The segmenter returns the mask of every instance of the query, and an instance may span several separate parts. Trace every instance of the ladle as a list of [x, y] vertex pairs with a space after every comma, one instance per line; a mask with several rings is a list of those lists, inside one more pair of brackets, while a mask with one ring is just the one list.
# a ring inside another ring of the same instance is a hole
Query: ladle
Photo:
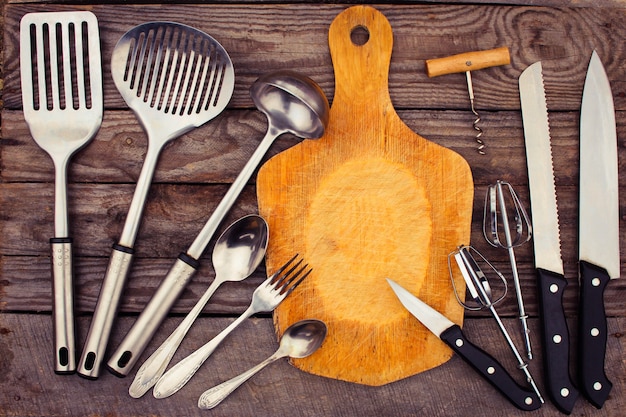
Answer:
[[[257, 108], [267, 116], [268, 122], [267, 132], [255, 151], [189, 248], [186, 253], [181, 253], [160, 286], [175, 288], [171, 302], [176, 298], [186, 283], [196, 271], [199, 265], [198, 261], [222, 220], [234, 203], [275, 139], [284, 133], [291, 133], [301, 138], [317, 139], [323, 135], [329, 118], [329, 104], [321, 88], [310, 78], [293, 71], [277, 71], [259, 77], [250, 90], [251, 97]], [[131, 396], [140, 397], [155, 384], [169, 362], [171, 356], [163, 366], [157, 362], [150, 366], [150, 370], [144, 369], [145, 363], [139, 371], [130, 389]], [[176, 282], [178, 286], [173, 286], [171, 282]], [[168, 306], [162, 310], [167, 312]], [[145, 382], [137, 382], [138, 378]]]
[[[251, 275], [257, 268], [264, 257], [268, 242], [268, 225], [262, 217], [255, 215], [249, 215], [239, 219], [228, 227], [218, 239], [213, 251], [212, 260], [216, 274], [215, 279], [198, 302], [185, 319], [172, 334], [143, 365], [142, 369], [150, 368], [150, 362], [166, 363], [160, 366], [166, 366], [192, 324], [219, 286], [228, 281], [242, 281]], [[134, 366], [161, 324], [178, 293], [178, 283], [174, 281], [165, 281], [171, 285], [161, 285], [107, 363], [107, 369], [119, 376], [126, 376]], [[142, 386], [145, 378], [150, 379], [150, 372], [140, 370], [130, 392], [138, 392], [137, 386]]]
[[316, 320], [302, 320], [292, 325], [286, 330], [281, 339], [279, 348], [275, 353], [262, 362], [245, 372], [206, 391], [201, 395], [198, 401], [198, 406], [202, 409], [210, 409], [216, 406], [245, 382], [261, 370], [271, 363], [281, 358], [287, 357], [296, 358], [303, 358], [312, 354], [320, 347], [324, 340], [327, 332], [327, 327], [322, 321]]

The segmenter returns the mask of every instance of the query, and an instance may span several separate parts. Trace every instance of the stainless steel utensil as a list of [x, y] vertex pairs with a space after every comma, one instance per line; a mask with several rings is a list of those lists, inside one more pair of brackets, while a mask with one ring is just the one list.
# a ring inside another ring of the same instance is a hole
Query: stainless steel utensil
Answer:
[[25, 118], [34, 141], [52, 157], [55, 169], [55, 203], [54, 238], [50, 239], [53, 283], [53, 313], [55, 345], [55, 362], [54, 369], [56, 373], [72, 373], [76, 371], [76, 361], [73, 298], [72, 240], [68, 234], [67, 191], [67, 166], [73, 154], [86, 145], [95, 135], [101, 125], [103, 113], [102, 75], [98, 21], [92, 12], [80, 11], [76, 12], [59, 12], [29, 13], [22, 18], [20, 28], [20, 58], [22, 98]]
[[[495, 304], [502, 300], [505, 295], [498, 299], [494, 302], [491, 295], [484, 286], [485, 276], [475, 259], [470, 252], [470, 247], [465, 246], [461, 246], [450, 255], [454, 258], [462, 275], [466, 282], [468, 288], [472, 294], [476, 294], [475, 301], [480, 304], [482, 308], [489, 310], [499, 327], [510, 349], [514, 355], [518, 363], [518, 367], [524, 374], [527, 381], [539, 399], [542, 404], [544, 401], [533, 378], [528, 369], [528, 365], [521, 356], [495, 308]], [[506, 280], [484, 257], [474, 250], [496, 272], [506, 286]], [[465, 304], [461, 303], [466, 308]]]
[[160, 151], [166, 143], [214, 118], [224, 110], [231, 98], [234, 87], [234, 69], [229, 56], [222, 46], [206, 33], [185, 25], [171, 22], [152, 22], [137, 26], [123, 35], [114, 49], [112, 57], [112, 75], [116, 86], [130, 108], [134, 111], [148, 136], [149, 145], [120, 239], [113, 249], [79, 365], [78, 374], [90, 378], [97, 378], [121, 295], [133, 255], [133, 248], [146, 198]]
[[[171, 334], [142, 365], [129, 389], [130, 395], [135, 398], [140, 397], [156, 383], [167, 367], [177, 349], [193, 323], [216, 290], [223, 283], [229, 281], [241, 281], [250, 276], [259, 266], [265, 255], [269, 237], [267, 224], [261, 216], [249, 215], [238, 220], [226, 229], [218, 239], [214, 248], [212, 259], [216, 274], [214, 280], [200, 299], [175, 330]], [[162, 284], [108, 362], [109, 369], [121, 376], [127, 375], [134, 365], [166, 315], [172, 302], [170, 298], [175, 297], [176, 289]]]
[[171, 287], [171, 282], [178, 282], [178, 294], [182, 290], [187, 281], [192, 277], [199, 265], [199, 259], [225, 216], [228, 212], [276, 138], [285, 133], [291, 133], [299, 137], [313, 139], [321, 138], [329, 119], [329, 104], [321, 88], [310, 78], [293, 71], [277, 71], [262, 76], [252, 85], [250, 93], [257, 108], [267, 115], [268, 123], [267, 133], [259, 145], [186, 252], [180, 254], [161, 285]]
[[261, 370], [271, 363], [281, 358], [287, 357], [296, 358], [303, 358], [309, 356], [313, 353], [320, 347], [324, 340], [327, 332], [327, 328], [324, 322], [317, 320], [302, 320], [290, 326], [285, 332], [281, 338], [278, 350], [272, 355], [262, 362], [245, 372], [206, 391], [201, 395], [198, 401], [198, 407], [202, 409], [212, 409], [220, 403], [237, 388]]
[[[300, 137], [315, 139], [323, 135], [329, 116], [329, 104], [321, 88], [312, 79], [292, 71], [278, 71], [261, 76], [251, 87], [251, 96], [257, 108], [266, 114], [268, 121], [267, 133], [251, 157], [235, 180], [186, 253], [181, 253], [157, 290], [160, 294], [165, 287], [171, 289], [167, 300], [160, 308], [161, 314], [165, 314], [199, 267], [199, 260], [210, 240], [268, 150], [277, 137], [288, 132]], [[153, 386], [164, 371], [185, 333], [178, 333], [168, 342], [170, 346], [163, 345], [164, 351], [160, 349], [142, 365], [129, 391], [132, 397], [140, 397]], [[205, 303], [208, 298], [203, 297], [196, 306]], [[190, 317], [189, 326], [194, 322]], [[155, 320], [163, 319], [156, 316]]]
[[[244, 313], [210, 341], [182, 360], [162, 376], [157, 383], [153, 391], [154, 398], [163, 398], [168, 397], [180, 390], [193, 376], [200, 367], [226, 337], [246, 319], [252, 315], [261, 312], [271, 312], [310, 274], [311, 269], [307, 270], [308, 264], [300, 267], [302, 259], [290, 267], [298, 255], [296, 255], [265, 281], [254, 291], [251, 303]], [[284, 272], [289, 267], [291, 268]]]
[[[525, 346], [528, 359], [531, 360], [533, 356], [530, 340], [530, 333], [527, 322], [528, 316], [525, 310], [514, 249], [530, 240], [532, 235], [532, 227], [529, 217], [512, 185], [502, 180], [497, 180], [496, 184], [489, 186], [485, 197], [483, 228], [483, 235], [490, 245], [507, 250], [512, 273], [518, 306], [519, 317], [521, 325], [521, 331]], [[516, 226], [511, 229], [511, 222]]]

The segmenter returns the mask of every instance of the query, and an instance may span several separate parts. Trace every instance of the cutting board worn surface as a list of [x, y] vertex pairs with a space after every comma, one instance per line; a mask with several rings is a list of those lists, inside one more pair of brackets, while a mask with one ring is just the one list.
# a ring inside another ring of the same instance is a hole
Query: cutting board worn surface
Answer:
[[[276, 333], [281, 335], [288, 326], [300, 319], [315, 318], [325, 321], [328, 327], [328, 336], [321, 348], [310, 357], [292, 361], [298, 369], [318, 375], [362, 384], [378, 386], [410, 376], [442, 364], [451, 357], [453, 352], [403, 308], [384, 278], [390, 277], [458, 324], [463, 324], [463, 310], [455, 298], [448, 269], [448, 254], [461, 244], [469, 244], [473, 196], [473, 183], [470, 168], [461, 156], [416, 134], [405, 125], [394, 110], [388, 91], [388, 78], [393, 42], [392, 28], [384, 15], [370, 6], [354, 6], [340, 13], [330, 25], [329, 44], [335, 75], [335, 92], [326, 133], [320, 140], [306, 140], [271, 159], [260, 169], [257, 180], [257, 194], [260, 214], [268, 221], [271, 236], [266, 258], [267, 273], [273, 272], [297, 252], [314, 268], [312, 273], [274, 312]], [[367, 31], [366, 43], [353, 43], [353, 30]], [[453, 274], [459, 293], [464, 294], [465, 286], [461, 277]]]

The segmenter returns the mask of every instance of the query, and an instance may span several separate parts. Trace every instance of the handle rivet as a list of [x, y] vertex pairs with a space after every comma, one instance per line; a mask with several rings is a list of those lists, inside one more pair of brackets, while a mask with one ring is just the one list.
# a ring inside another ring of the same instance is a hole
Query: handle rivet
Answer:
[[596, 277], [597, 278], [593, 278], [591, 281], [592, 286], [597, 287], [599, 286], [601, 281], [600, 280], [600, 279]]
[[533, 399], [530, 397], [526, 397], [525, 400], [525, 404], [527, 405], [531, 405], [533, 403]]
[[553, 342], [557, 344], [561, 343], [562, 339], [561, 335], [557, 335], [559, 334], [553, 336]]
[[550, 292], [554, 294], [557, 293], [559, 288], [557, 284], [551, 284], [549, 288]]
[[455, 343], [457, 347], [462, 347], [464, 343], [462, 339], [456, 339]]
[[487, 368], [487, 373], [491, 375], [493, 375], [495, 372], [495, 368], [490, 366], [490, 367]]
[[595, 382], [593, 385], [593, 389], [596, 391], [600, 391], [602, 388], [602, 384], [599, 382]]
[[570, 392], [568, 388], [562, 388], [560, 391], [560, 395], [565, 398], [569, 396]]
[[595, 337], [599, 335], [600, 333], [599, 329], [597, 328], [592, 328], [590, 332], [591, 336]]

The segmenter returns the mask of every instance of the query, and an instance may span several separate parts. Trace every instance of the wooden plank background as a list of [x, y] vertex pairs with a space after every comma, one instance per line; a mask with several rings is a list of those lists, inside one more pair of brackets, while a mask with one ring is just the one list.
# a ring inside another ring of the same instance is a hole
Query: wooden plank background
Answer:
[[[137, 253], [110, 346], [121, 340], [179, 253], [187, 248], [265, 133], [266, 121], [249, 100], [248, 89], [259, 75], [277, 69], [297, 69], [317, 81], [332, 102], [335, 81], [327, 43], [328, 26], [346, 4], [291, 2], [245, 4], [234, 1], [193, 4], [93, 4], [74, 6], [58, 2], [19, 1], [2, 3], [3, 9], [0, 175], [0, 367], [0, 415], [164, 415], [207, 415], [194, 406], [201, 391], [238, 373], [271, 354], [277, 345], [269, 316], [260, 316], [243, 325], [186, 388], [170, 399], [158, 401], [148, 395], [137, 401], [126, 395], [132, 378], [118, 379], [104, 371], [98, 382], [52, 374], [50, 273], [48, 240], [53, 234], [53, 173], [51, 159], [32, 141], [21, 111], [19, 60], [19, 21], [26, 12], [89, 9], [99, 18], [103, 62], [105, 117], [95, 141], [73, 158], [69, 171], [69, 207], [74, 244], [79, 348], [86, 334], [111, 249], [120, 233], [146, 150], [146, 136], [115, 88], [111, 78], [109, 57], [119, 37], [134, 25], [152, 20], [174, 20], [202, 29], [222, 42], [235, 64], [236, 88], [228, 109], [217, 118], [171, 143], [161, 155], [136, 245]], [[476, 186], [471, 242], [503, 271], [509, 268], [505, 251], [490, 248], [483, 239], [481, 229], [484, 192], [488, 184], [502, 178], [513, 184], [523, 201], [528, 202], [526, 166], [517, 81], [522, 70], [539, 59], [543, 64], [551, 128], [565, 274], [569, 281], [564, 300], [572, 337], [576, 339], [577, 269], [578, 118], [583, 82], [591, 51], [596, 48], [607, 69], [615, 99], [620, 159], [620, 195], [626, 194], [626, 1], [534, 1], [494, 1], [483, 4], [421, 2], [376, 6], [389, 19], [395, 34], [389, 81], [390, 96], [400, 116], [416, 133], [460, 153], [470, 163]], [[299, 415], [306, 416], [461, 415], [521, 415], [457, 358], [431, 371], [377, 389], [303, 374], [285, 363], [275, 364], [225, 401], [211, 415]], [[507, 45], [511, 52], [511, 65], [474, 72], [473, 79], [488, 155], [476, 154], [464, 75], [457, 74], [428, 79], [423, 68], [426, 59]], [[606, 370], [615, 387], [603, 410], [596, 410], [580, 398], [573, 414], [582, 416], [622, 415], [625, 404], [626, 373], [624, 341], [626, 280], [612, 281], [605, 295], [610, 330]], [[225, 287], [216, 293], [178, 353], [179, 358], [212, 337], [247, 307], [252, 292], [266, 274], [262, 267], [248, 280]], [[516, 251], [537, 356], [530, 369], [542, 388], [538, 314], [532, 247], [530, 242]], [[198, 273], [183, 293], [145, 356], [166, 338], [214, 278], [209, 249]], [[493, 353], [516, 376], [515, 364], [492, 319], [484, 313], [467, 313], [465, 327], [471, 340]], [[222, 226], [257, 210], [253, 177]], [[512, 290], [498, 310], [516, 336], [516, 306]], [[286, 134], [271, 148], [268, 157], [296, 143], [297, 139]], [[626, 208], [622, 197], [620, 230], [622, 258], [626, 247]], [[559, 415], [558, 411], [548, 402], [534, 415]]]

